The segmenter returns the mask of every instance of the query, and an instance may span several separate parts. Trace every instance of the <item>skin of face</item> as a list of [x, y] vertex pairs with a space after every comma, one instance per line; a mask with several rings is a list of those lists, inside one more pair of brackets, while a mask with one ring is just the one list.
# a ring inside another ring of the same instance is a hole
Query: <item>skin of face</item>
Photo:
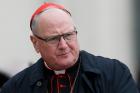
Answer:
[[[34, 36], [31, 36], [31, 40], [37, 53], [40, 53], [41, 57], [43, 58], [46, 63], [48, 67], [54, 70], [63, 70], [68, 68], [74, 65], [76, 62], [79, 56], [79, 47], [77, 39], [77, 35], [76, 37], [73, 41], [67, 42], [61, 37], [60, 41], [57, 46], [54, 46], [50, 45]], [[56, 35], [61, 35], [61, 34], [69, 32], [74, 31], [74, 23], [70, 15], [69, 15], [65, 12], [63, 10], [57, 9], [50, 9], [48, 10], [47, 10], [41, 14], [40, 13], [39, 20], [37, 26], [37, 30], [36, 30], [38, 34], [41, 38], [45, 38], [49, 36]]]

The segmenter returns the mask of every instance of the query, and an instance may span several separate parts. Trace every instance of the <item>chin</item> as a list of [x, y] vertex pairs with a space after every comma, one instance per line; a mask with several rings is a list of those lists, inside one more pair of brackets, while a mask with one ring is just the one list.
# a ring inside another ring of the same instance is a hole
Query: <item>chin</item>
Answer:
[[64, 62], [64, 59], [62, 63], [62, 60], [60, 65], [59, 63], [59, 65], [61, 69], [62, 71], [62, 69], [66, 69], [71, 67], [76, 63], [74, 61], [70, 61], [66, 60]]

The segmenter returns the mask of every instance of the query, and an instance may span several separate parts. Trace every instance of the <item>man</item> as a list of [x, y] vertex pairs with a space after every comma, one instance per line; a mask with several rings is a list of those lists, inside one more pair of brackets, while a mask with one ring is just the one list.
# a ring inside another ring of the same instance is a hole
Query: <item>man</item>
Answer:
[[36, 10], [31, 19], [30, 25], [33, 35], [31, 35], [31, 40], [37, 53], [40, 53], [41, 57], [36, 63], [16, 75], [7, 82], [3, 87], [1, 93], [138, 93], [138, 91], [134, 81], [130, 73], [128, 68], [123, 64], [117, 60], [96, 56], [93, 55], [85, 51], [80, 51], [77, 39], [77, 34], [76, 27], [72, 19], [70, 12], [60, 5], [52, 3], [45, 3], [40, 7]]

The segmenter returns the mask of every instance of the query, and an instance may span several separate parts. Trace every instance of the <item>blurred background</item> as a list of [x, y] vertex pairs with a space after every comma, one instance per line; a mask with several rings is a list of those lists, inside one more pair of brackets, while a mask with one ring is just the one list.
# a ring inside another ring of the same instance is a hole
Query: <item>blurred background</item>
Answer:
[[[129, 67], [132, 74], [137, 83], [139, 84], [140, 76], [140, 47], [140, 0], [8, 0], [10, 1], [5, 0], [1, 0], [0, 3], [0, 28], [1, 32], [0, 37], [0, 73], [3, 73], [0, 77], [5, 76], [5, 81], [23, 69], [27, 67], [38, 60], [39, 56], [35, 51], [30, 40], [30, 35], [31, 33], [29, 23], [30, 23], [30, 19], [33, 13], [42, 3], [47, 2], [55, 2], [64, 5], [71, 12], [77, 28], [78, 32], [78, 37], [80, 45], [81, 50], [85, 50], [96, 55], [112, 58], [118, 59]], [[0, 79], [1, 81], [2, 83], [2, 79]]]

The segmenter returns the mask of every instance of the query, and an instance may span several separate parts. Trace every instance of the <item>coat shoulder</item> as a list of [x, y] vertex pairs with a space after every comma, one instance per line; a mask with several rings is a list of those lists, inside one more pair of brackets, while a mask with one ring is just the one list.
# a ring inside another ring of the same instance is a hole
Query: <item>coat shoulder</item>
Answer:
[[36, 63], [31, 66], [26, 68], [19, 72], [8, 80], [2, 87], [1, 92], [2, 93], [10, 93], [12, 90], [13, 93], [17, 93], [15, 92], [18, 91], [19, 87], [22, 86], [23, 83], [27, 83], [27, 85], [29, 84], [27, 82], [30, 80], [30, 75], [32, 74], [32, 70], [36, 67], [37, 63]]
[[92, 54], [85, 51], [81, 51], [81, 54], [83, 57], [84, 62], [86, 66], [88, 66], [89, 69], [96, 69], [102, 74], [106, 75], [106, 76], [111, 78], [112, 76], [116, 74], [117, 75], [122, 75], [120, 74], [127, 72], [125, 73], [130, 74], [129, 68], [123, 63], [120, 61], [116, 59], [113, 59], [101, 56], [96, 56]]

